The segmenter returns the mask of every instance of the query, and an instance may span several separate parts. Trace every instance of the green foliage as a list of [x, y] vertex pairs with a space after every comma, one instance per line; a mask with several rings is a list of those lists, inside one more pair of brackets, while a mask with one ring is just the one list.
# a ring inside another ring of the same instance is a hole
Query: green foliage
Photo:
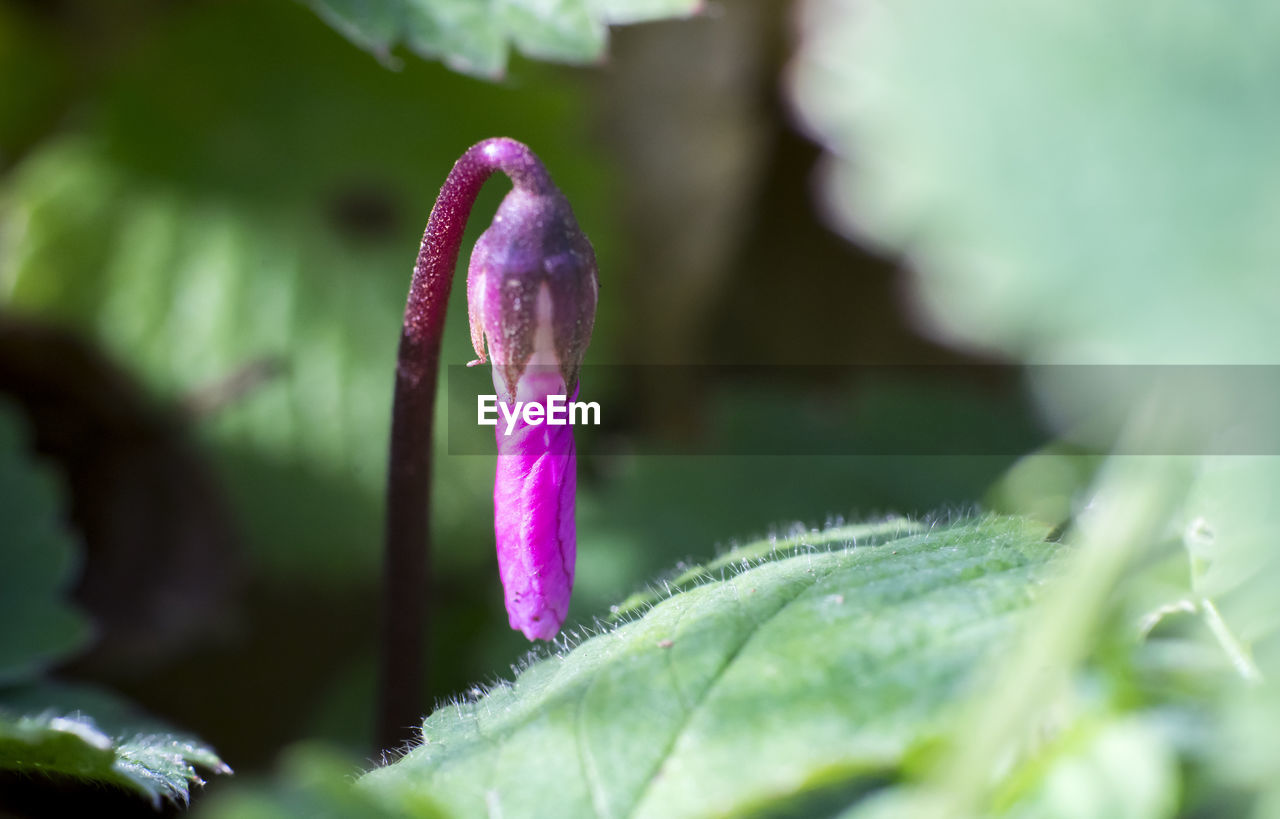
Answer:
[[106, 693], [92, 689], [48, 684], [0, 690], [0, 768], [33, 776], [63, 777], [125, 788], [148, 798], [158, 809], [164, 800], [187, 803], [190, 785], [203, 785], [196, 767], [223, 775], [231, 772], [212, 749], [195, 738], [179, 733], [142, 715]]
[[[1178, 787], [1176, 761], [1170, 741], [1156, 720], [1095, 714], [1073, 723], [1037, 756], [1034, 763], [1017, 769], [1003, 781], [1012, 785], [1005, 789], [1006, 804], [988, 814], [1016, 819], [1095, 819], [1099, 817], [1124, 817], [1128, 819], [1156, 819], [1173, 815]], [[948, 815], [948, 805], [930, 804], [921, 792], [905, 788], [891, 788], [877, 793], [840, 814], [841, 819], [885, 819], [907, 816]]]
[[1046, 757], [1038, 760], [1035, 773], [1042, 775], [1008, 815], [1015, 817], [1050, 819], [1088, 819], [1106, 816], [1146, 819], [1169, 816], [1176, 808], [1178, 783], [1177, 761], [1172, 745], [1156, 720], [1136, 717], [1114, 717], [1108, 720], [1083, 720], [1064, 733]]
[[4, 621], [0, 629], [0, 686], [32, 677], [53, 662], [69, 655], [87, 642], [90, 633], [85, 619], [64, 597], [77, 571], [77, 551], [61, 519], [61, 498], [52, 472], [31, 462], [25, 432], [16, 411], [0, 401], [0, 543], [4, 570], [0, 571], [0, 600], [4, 600]]
[[644, 611], [662, 599], [712, 579], [728, 570], [744, 569], [763, 558], [775, 559], [790, 552], [807, 551], [818, 548], [868, 547], [925, 530], [926, 525], [904, 518], [891, 518], [882, 522], [833, 526], [818, 530], [803, 530], [780, 537], [775, 536], [739, 546], [706, 563], [690, 567], [681, 566], [678, 574], [646, 589], [633, 594], [610, 610], [612, 621]]
[[[957, 343], [1032, 363], [1274, 363], [1280, 300], [1273, 278], [1280, 247], [1271, 224], [1280, 208], [1280, 164], [1272, 147], [1280, 138], [1280, 108], [1274, 103], [1280, 60], [1271, 44], [1280, 30], [1280, 15], [1272, 4], [1251, 1], [1228, 9], [1188, 0], [1163, 4], [914, 0], [862, 3], [814, 0], [805, 21], [793, 92], [808, 123], [836, 157], [824, 181], [832, 221], [847, 233], [904, 255], [914, 272], [914, 295], [930, 330]], [[1134, 371], [1098, 367], [1031, 371], [1046, 414], [1061, 432], [1148, 455], [1139, 459], [1083, 457], [1058, 444], [1021, 462], [989, 496], [1002, 506], [1057, 523], [1076, 519], [1065, 537], [1081, 546], [1069, 571], [1036, 613], [1028, 640], [1011, 652], [988, 696], [974, 701], [972, 715], [955, 730], [965, 741], [895, 789], [854, 811], [858, 815], [950, 816], [979, 813], [1017, 782], [1019, 767], [1046, 765], [1055, 745], [1072, 748], [1019, 804], [1032, 815], [1169, 816], [1180, 810], [1218, 815], [1229, 804], [1267, 816], [1280, 801], [1273, 786], [1280, 745], [1240, 726], [1276, 723], [1280, 707], [1265, 659], [1274, 655], [1277, 629], [1274, 497], [1280, 486], [1275, 456], [1154, 458], [1158, 452], [1212, 453], [1246, 417], [1275, 418], [1275, 398], [1268, 382], [1247, 393], [1212, 369], [1201, 383], [1132, 379]], [[1087, 708], [1089, 732], [1062, 726], [1082, 688], [1128, 691], [1122, 699], [1148, 708], [1137, 715]], [[1276, 453], [1272, 421], [1254, 426], [1224, 451]], [[1213, 405], [1231, 410], [1204, 424], [1199, 411]]]
[[[248, 530], [258, 564], [272, 573], [326, 583], [373, 577], [376, 564], [394, 357], [412, 263], [433, 198], [456, 156], [472, 142], [511, 129], [540, 153], [574, 203], [604, 265], [609, 262], [609, 208], [599, 181], [601, 164], [582, 127], [581, 97], [572, 85], [539, 83], [515, 91], [483, 84], [422, 63], [390, 74], [352, 49], [300, 6], [290, 3], [231, 2], [194, 5], [141, 33], [126, 57], [104, 72], [98, 113], [78, 136], [49, 139], [14, 169], [0, 186], [0, 228], [15, 240], [0, 243], [0, 295], [10, 307], [63, 321], [90, 333], [164, 399], [199, 398], [236, 373], [267, 372], [245, 394], [230, 394], [201, 419]], [[440, 457], [436, 507], [440, 530], [469, 542], [486, 536], [492, 466], [480, 459]], [[443, 361], [462, 364], [472, 357], [465, 330], [449, 334]], [[485, 553], [471, 549], [441, 552], [445, 560], [476, 563]], [[491, 212], [503, 189], [495, 179], [476, 212]], [[456, 298], [452, 330], [465, 324], [465, 306]], [[226, 43], [236, 42], [235, 60], [227, 63]]]
[[1030, 361], [1273, 362], [1280, 292], [1273, 284], [1280, 239], [1272, 225], [1280, 204], [1280, 110], [1273, 91], [1280, 80], [1280, 9], [1264, 0], [1226, 6], [1183, 0], [1152, 6], [1144, 1], [1019, 3], [1013, 0], [870, 2], [819, 0], [809, 7], [794, 90], [804, 117], [839, 158], [825, 184], [833, 220], [850, 233], [907, 254], [915, 272], [915, 294], [933, 326], [959, 344], [985, 346]]
[[808, 550], [791, 543], [754, 545], [737, 555], [627, 623], [585, 640], [570, 651], [536, 661], [516, 678], [433, 714], [423, 725], [424, 742], [398, 761], [363, 777], [361, 786], [379, 793], [428, 794], [461, 816], [500, 811], [505, 816], [540, 815], [552, 804], [560, 816], [718, 815], [827, 803], [844, 804], [891, 772], [941, 731], [952, 705], [972, 689], [985, 663], [1001, 655], [1058, 547], [1043, 540], [1044, 530], [1013, 519], [988, 518], [932, 528], [917, 534], [900, 521], [869, 529], [868, 546], [855, 545], [854, 531], [816, 535]]
[[694, 14], [702, 4], [696, 0], [488, 0], [307, 0], [318, 14], [358, 45], [387, 60], [393, 48], [401, 44], [420, 57], [437, 58], [457, 71], [484, 77], [497, 78], [505, 70], [509, 48], [513, 46], [524, 55], [538, 59], [577, 63], [599, 61], [605, 57], [609, 24], [637, 23]]
[[0, 530], [3, 534], [3, 570], [0, 574], [0, 599], [5, 603], [5, 619], [0, 625], [0, 769], [35, 776], [59, 776], [122, 787], [143, 795], [158, 806], [165, 799], [187, 802], [190, 783], [201, 783], [194, 765], [219, 773], [231, 772], [209, 747], [140, 714], [109, 694], [90, 689], [30, 682], [44, 667], [84, 646], [90, 636], [85, 618], [67, 601], [68, 586], [76, 569], [76, 550], [63, 526], [53, 475], [30, 462], [17, 413], [0, 402]]
[[1280, 746], [1272, 729], [1280, 715], [1280, 601], [1275, 592], [1280, 586], [1280, 554], [1273, 534], [1280, 525], [1280, 512], [1275, 503], [1275, 492], [1280, 483], [1280, 458], [1270, 457], [1211, 458], [1198, 471], [1185, 508], [1183, 535], [1190, 557], [1190, 593], [1186, 596], [1231, 660], [1237, 672], [1249, 685], [1214, 689], [1206, 697], [1220, 726], [1196, 755], [1217, 781], [1258, 794], [1257, 816], [1270, 816], [1280, 807]]
[[330, 748], [317, 744], [309, 743], [288, 749], [283, 756], [278, 775], [270, 786], [242, 787], [222, 791], [202, 802], [198, 814], [203, 819], [277, 819], [281, 817], [306, 817], [310, 819], [387, 819], [410, 816], [432, 819], [446, 819], [447, 815], [426, 795], [392, 795], [385, 797], [354, 786], [353, 781], [358, 765]]

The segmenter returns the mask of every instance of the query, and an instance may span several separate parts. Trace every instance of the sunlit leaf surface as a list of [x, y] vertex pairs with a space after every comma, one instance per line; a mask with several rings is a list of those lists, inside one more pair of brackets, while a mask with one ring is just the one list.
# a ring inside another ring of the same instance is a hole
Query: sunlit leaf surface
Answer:
[[902, 762], [904, 755], [936, 734], [950, 706], [972, 688], [984, 662], [997, 658], [1035, 594], [1057, 545], [1043, 541], [1045, 531], [1017, 520], [993, 518], [917, 530], [906, 522], [814, 535], [807, 543], [754, 544], [740, 555], [676, 581], [682, 589], [622, 624], [529, 666], [511, 683], [475, 691], [475, 699], [442, 707], [425, 721], [422, 743], [397, 762], [366, 775], [361, 786], [380, 792], [429, 794], [460, 816], [500, 813], [504, 816], [542, 815], [554, 803], [560, 816], [667, 816], [722, 815], [768, 807], [847, 803]]
[[224, 774], [232, 772], [207, 745], [140, 714], [111, 695], [97, 690], [50, 684], [0, 690], [0, 769], [35, 776], [59, 777], [125, 788], [141, 795], [159, 807], [164, 800], [187, 803], [191, 786], [203, 784], [198, 769], [208, 773]]

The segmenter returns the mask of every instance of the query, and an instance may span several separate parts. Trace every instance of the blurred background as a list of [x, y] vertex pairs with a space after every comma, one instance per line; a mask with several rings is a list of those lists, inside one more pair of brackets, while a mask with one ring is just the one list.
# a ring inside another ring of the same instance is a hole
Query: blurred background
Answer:
[[[605, 63], [577, 69], [515, 60], [500, 83], [483, 82], [412, 57], [387, 66], [352, 45], [301, 3], [242, 0], [0, 0], [0, 402], [18, 416], [31, 447], [56, 468], [84, 559], [73, 594], [95, 625], [92, 644], [55, 671], [64, 678], [104, 683], [208, 741], [241, 774], [264, 770], [282, 748], [304, 737], [333, 741], [357, 759], [370, 755], [383, 486], [394, 354], [407, 285], [426, 217], [451, 163], [474, 141], [500, 134], [526, 141], [546, 162], [598, 252], [602, 298], [588, 361], [601, 375], [582, 395], [603, 405], [605, 428], [591, 431], [580, 466], [579, 563], [570, 623], [587, 623], [682, 560], [709, 557], [739, 541], [846, 517], [965, 511], [1042, 435], [1011, 368], [965, 381], [854, 379], [854, 365], [960, 365], [998, 362], [938, 345], [934, 328], [908, 311], [899, 259], [861, 248], [832, 232], [814, 200], [819, 150], [798, 128], [785, 89], [797, 22], [791, 3], [734, 0], [693, 19], [615, 29]], [[530, 646], [507, 627], [492, 549], [492, 456], [447, 454], [437, 453], [429, 695], [440, 700], [511, 671]], [[829, 438], [854, 427], [888, 436], [923, 427], [945, 440], [983, 439], [972, 455], [854, 456]], [[462, 296], [452, 303], [444, 364], [470, 360]], [[465, 248], [483, 228], [506, 186], [494, 181], [480, 199]], [[440, 412], [473, 412], [474, 395], [447, 394]], [[758, 372], [713, 365], [770, 365], [774, 382], [761, 384]], [[698, 454], [707, 435], [722, 452], [783, 454]], [[663, 440], [672, 455], [638, 455]]]

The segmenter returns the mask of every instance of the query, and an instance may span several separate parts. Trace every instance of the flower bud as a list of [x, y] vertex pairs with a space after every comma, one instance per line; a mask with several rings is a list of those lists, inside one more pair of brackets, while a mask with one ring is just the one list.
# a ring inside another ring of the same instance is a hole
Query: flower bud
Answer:
[[594, 250], [579, 228], [566, 198], [548, 181], [546, 188], [537, 191], [518, 187], [507, 194], [488, 229], [478, 238], [470, 260], [467, 288], [472, 341], [480, 364], [486, 361], [485, 341], [494, 367], [494, 382], [501, 399], [514, 399], [522, 376], [529, 365], [558, 368], [565, 388], [573, 391], [594, 323], [598, 285]]
[[[521, 404], [540, 404], [545, 418], [548, 395], [577, 396], [579, 371], [593, 328], [598, 286], [594, 253], [563, 195], [548, 182], [535, 188], [518, 186], [505, 197], [490, 227], [478, 238], [470, 261], [467, 287], [472, 340], [480, 363], [492, 359], [494, 385], [500, 402], [513, 411]], [[525, 423], [523, 416], [509, 429], [500, 424], [496, 429], [498, 452], [494, 491], [495, 529], [499, 567], [511, 626], [532, 639], [552, 640], [567, 615], [576, 558], [576, 526], [575, 522], [576, 458], [572, 427]]]

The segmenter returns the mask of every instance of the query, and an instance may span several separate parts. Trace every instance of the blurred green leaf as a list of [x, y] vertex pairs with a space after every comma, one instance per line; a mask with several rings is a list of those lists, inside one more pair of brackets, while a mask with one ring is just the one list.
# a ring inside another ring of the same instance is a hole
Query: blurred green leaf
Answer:
[[[1062, 726], [1050, 744], [1003, 779], [1015, 787], [1016, 800], [985, 812], [983, 816], [1036, 819], [1095, 819], [1099, 817], [1123, 817], [1127, 819], [1160, 819], [1177, 816], [1178, 772], [1173, 748], [1152, 719], [1126, 715], [1093, 715]], [[840, 819], [887, 819], [908, 816], [947, 815], [948, 806], [930, 803], [930, 793], [906, 785], [882, 790], [840, 814]]]
[[1280, 576], [1280, 552], [1276, 548], [1274, 532], [1280, 525], [1280, 512], [1275, 505], [1275, 491], [1280, 485], [1280, 457], [1211, 457], [1202, 460], [1184, 512], [1182, 535], [1191, 563], [1191, 590], [1198, 596], [1218, 600], [1227, 619], [1236, 624], [1247, 643], [1261, 642], [1280, 634], [1280, 602], [1275, 593]]
[[137, 792], [159, 807], [164, 800], [187, 803], [190, 785], [203, 785], [196, 767], [223, 775], [231, 772], [212, 749], [195, 738], [173, 731], [158, 721], [142, 715], [109, 694], [93, 689], [50, 684], [0, 690], [0, 769], [41, 776], [58, 776], [120, 787]]
[[4, 600], [4, 617], [0, 629], [0, 686], [26, 679], [85, 645], [90, 635], [87, 621], [67, 600], [68, 588], [75, 577], [78, 561], [76, 547], [65, 528], [57, 484], [51, 471], [31, 461], [21, 417], [7, 404], [0, 401], [0, 566], [0, 600]]
[[1051, 749], [1050, 758], [1036, 760], [1036, 786], [1012, 809], [1003, 815], [1044, 819], [1089, 819], [1107, 816], [1131, 819], [1157, 819], [1176, 815], [1178, 776], [1175, 754], [1166, 738], [1145, 721], [1135, 717], [1124, 717], [1098, 723], [1086, 721], [1073, 726], [1059, 746]]
[[974, 673], [1005, 646], [1057, 547], [1043, 541], [1044, 530], [1015, 519], [986, 518], [942, 526], [860, 547], [848, 531], [801, 551], [754, 546], [742, 553], [749, 567], [732, 569], [723, 579], [700, 573], [700, 582], [655, 604], [644, 615], [526, 668], [516, 679], [439, 710], [424, 723], [423, 742], [399, 761], [366, 775], [360, 784], [376, 793], [427, 793], [460, 815], [534, 816], [553, 803], [559, 816], [627, 815], [720, 815], [826, 802], [845, 804], [900, 763], [904, 754], [935, 734], [949, 708], [974, 682]]
[[401, 43], [418, 56], [439, 59], [457, 71], [484, 77], [496, 78], [504, 72], [511, 45], [528, 57], [576, 64], [604, 59], [609, 25], [644, 22], [693, 15], [701, 6], [701, 0], [451, 0], [307, 0], [318, 14], [359, 46], [388, 61], [392, 49]]
[[872, 2], [813, 0], [807, 8], [793, 90], [804, 118], [835, 155], [824, 180], [834, 222], [850, 233], [906, 254], [915, 271], [915, 292], [932, 328], [949, 339], [1035, 361], [1170, 362], [1275, 362], [1280, 290], [1274, 284], [1280, 237], [1273, 224], [1280, 209], [1280, 111], [1275, 89], [1280, 82], [1280, 7], [1264, 0], [1225, 5], [1179, 0], [1154, 6], [1142, 0], [1056, 0], [1030, 4], [1007, 0]]
[[[834, 155], [824, 177], [832, 221], [848, 234], [904, 255], [914, 271], [914, 293], [930, 330], [958, 344], [997, 352], [1025, 362], [1275, 364], [1280, 298], [1275, 282], [1280, 236], [1273, 228], [1280, 205], [1280, 108], [1275, 91], [1280, 78], [1280, 8], [1257, 0], [1226, 7], [1189, 0], [1151, 5], [1140, 0], [1022, 3], [1007, 0], [871, 2], [811, 0], [792, 89], [804, 119]], [[1145, 476], [1124, 469], [1123, 459], [1109, 458], [1088, 494], [1082, 488], [1096, 465], [1080, 459], [1032, 458], [1021, 463], [994, 495], [998, 504], [1058, 520], [1072, 513], [1108, 522], [1081, 537], [1082, 568], [1027, 643], [1010, 657], [1010, 682], [988, 697], [954, 755], [949, 775], [938, 780], [933, 815], [964, 814], [982, 804], [995, 750], [1016, 741], [1045, 709], [1044, 692], [1071, 681], [1105, 649], [1161, 667], [1160, 682], [1133, 699], [1168, 708], [1182, 722], [1217, 721], [1199, 744], [1179, 749], [1205, 771], [1183, 809], [1226, 816], [1244, 792], [1259, 795], [1258, 816], [1280, 804], [1274, 784], [1280, 745], [1262, 731], [1222, 732], [1223, 706], [1239, 725], [1275, 725], [1280, 714], [1272, 680], [1250, 655], [1277, 645], [1275, 507], [1280, 459], [1208, 456], [1191, 459], [1138, 458], [1163, 467]], [[1275, 397], [1267, 367], [1247, 392], [1214, 388], [1231, 380], [1222, 368], [1206, 368], [1203, 381], [1158, 373], [1094, 366], [1071, 372], [1046, 366], [1031, 373], [1047, 417], [1067, 434], [1098, 427], [1090, 443], [1137, 443], [1136, 453], [1274, 452]], [[1169, 593], [1145, 628], [1196, 629], [1179, 639], [1132, 646], [1135, 623], [1090, 622], [1105, 602], [1132, 612], [1155, 591]], [[1133, 781], [1151, 783], [1167, 751], [1132, 744]], [[1084, 811], [1166, 815], [1177, 809], [1160, 797], [1140, 806], [1098, 801]], [[1166, 546], [1181, 539], [1191, 556], [1190, 573], [1171, 583]], [[1073, 803], [1059, 793], [1037, 815], [1069, 813]], [[1159, 489], [1186, 471], [1191, 491]], [[1230, 439], [1236, 426], [1251, 429], [1243, 438]]]
[[278, 774], [270, 786], [235, 784], [202, 801], [195, 815], [204, 819], [277, 819], [281, 817], [306, 817], [310, 819], [386, 819], [409, 816], [445, 819], [447, 815], [426, 795], [412, 795], [399, 802], [394, 797], [384, 800], [379, 795], [354, 786], [353, 778], [360, 766], [326, 745], [307, 743], [286, 750]]
[[[1223, 651], [1229, 655], [1237, 675], [1237, 684], [1209, 689], [1215, 730], [1207, 741], [1193, 750], [1197, 758], [1216, 778], [1215, 784], [1227, 783], [1259, 795], [1255, 816], [1272, 816], [1280, 805], [1280, 746], [1274, 728], [1280, 718], [1280, 652], [1280, 554], [1273, 535], [1280, 523], [1280, 510], [1274, 501], [1280, 482], [1280, 458], [1272, 457], [1222, 457], [1205, 459], [1193, 485], [1181, 531], [1190, 556], [1190, 600], [1200, 603], [1200, 613]], [[1214, 603], [1214, 610], [1204, 611], [1204, 599]]]
[[1064, 525], [1082, 507], [1087, 498], [1087, 492], [1103, 457], [1074, 451], [1069, 447], [1055, 443], [1044, 447], [1019, 459], [986, 493], [985, 503], [988, 508], [1001, 513], [1026, 516], [1053, 526]]

